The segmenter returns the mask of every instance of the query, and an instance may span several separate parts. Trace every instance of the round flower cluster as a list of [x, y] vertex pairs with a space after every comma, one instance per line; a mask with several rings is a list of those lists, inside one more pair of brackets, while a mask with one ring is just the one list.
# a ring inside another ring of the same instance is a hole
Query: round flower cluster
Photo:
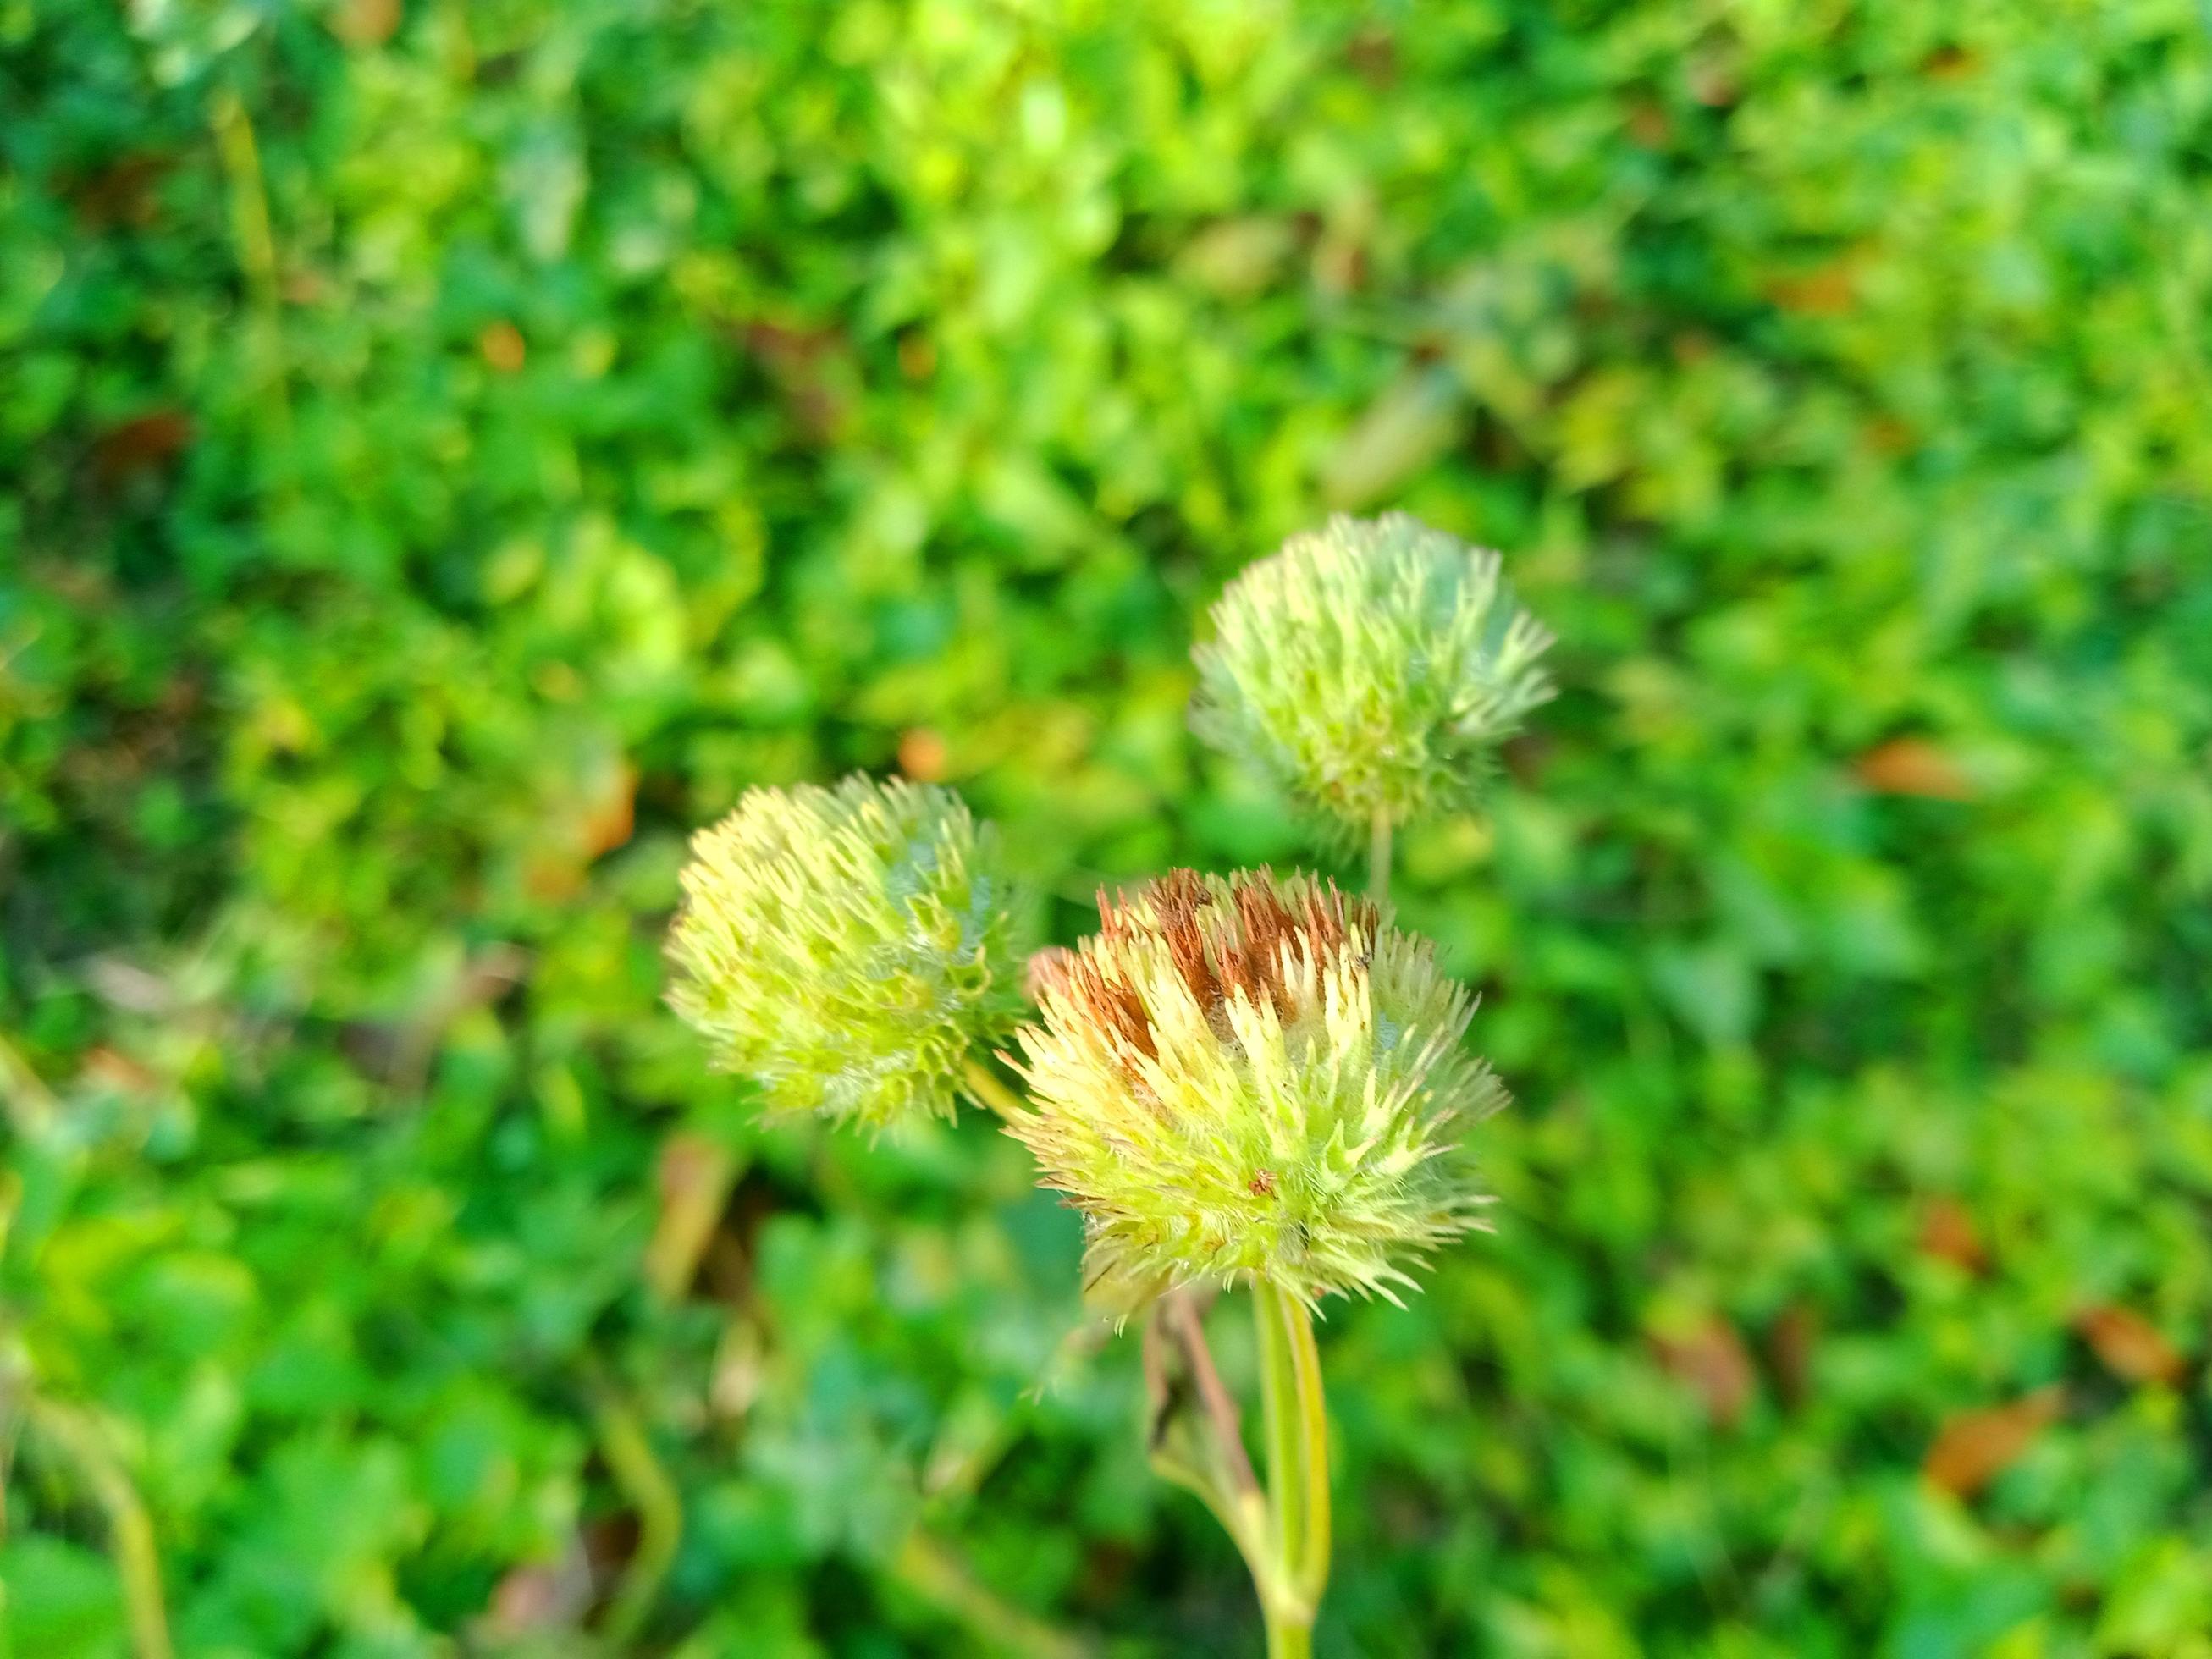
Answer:
[[1179, 870], [1116, 902], [1101, 896], [1102, 931], [1041, 966], [1041, 1021], [1018, 1034], [1033, 1110], [1013, 1118], [1012, 1130], [1038, 1158], [1047, 1185], [1067, 1194], [1087, 1221], [1089, 1281], [1121, 1303], [1185, 1281], [1265, 1279], [1305, 1303], [1334, 1291], [1385, 1295], [1411, 1282], [1400, 1263], [1476, 1226], [1483, 1202], [1456, 1146], [1460, 1127], [1502, 1104], [1503, 1094], [1486, 1065], [1460, 1046], [1474, 1006], [1470, 993], [1439, 971], [1430, 943], [1391, 927], [1374, 906], [1310, 877], [1244, 872], [1226, 878]]
[[1494, 551], [1473, 548], [1403, 514], [1366, 521], [1338, 515], [1319, 531], [1292, 537], [1278, 554], [1251, 567], [1229, 586], [1212, 611], [1214, 638], [1196, 652], [1200, 682], [1193, 726], [1206, 740], [1256, 765], [1309, 809], [1352, 836], [1366, 833], [1379, 815], [1395, 824], [1474, 804], [1496, 747], [1553, 689], [1537, 663], [1552, 636], [1513, 600]]
[[853, 776], [836, 787], [751, 789], [724, 821], [696, 836], [682, 882], [685, 900], [671, 936], [672, 1006], [708, 1039], [722, 1067], [755, 1079], [772, 1111], [814, 1111], [877, 1127], [915, 1109], [949, 1115], [975, 1047], [1002, 1041], [1021, 1015], [1023, 959], [1014, 938], [1008, 884], [998, 870], [994, 838], [948, 790]]

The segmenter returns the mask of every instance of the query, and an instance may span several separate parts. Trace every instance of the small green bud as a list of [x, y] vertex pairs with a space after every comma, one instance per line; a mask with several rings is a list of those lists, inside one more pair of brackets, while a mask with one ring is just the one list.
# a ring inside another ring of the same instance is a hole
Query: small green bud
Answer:
[[1231, 582], [1212, 611], [1215, 638], [1195, 653], [1200, 682], [1192, 715], [1194, 731], [1220, 750], [1255, 763], [1308, 809], [1352, 838], [1367, 833], [1379, 813], [1395, 823], [1471, 806], [1478, 798], [1495, 749], [1553, 690], [1537, 661], [1553, 637], [1512, 599], [1496, 552], [1471, 547], [1403, 514], [1365, 520], [1337, 515], [1319, 531], [1298, 535]]
[[1067, 1194], [1086, 1218], [1089, 1283], [1118, 1303], [1178, 1283], [1262, 1279], [1308, 1303], [1331, 1292], [1384, 1295], [1413, 1282], [1400, 1265], [1477, 1226], [1483, 1203], [1456, 1145], [1461, 1127], [1501, 1105], [1504, 1094], [1486, 1066], [1460, 1045], [1474, 1007], [1470, 993], [1438, 970], [1430, 943], [1393, 927], [1374, 906], [1311, 877], [1244, 872], [1226, 878], [1177, 870], [1117, 903], [1101, 895], [1102, 930], [1073, 952], [1049, 960], [1038, 976], [1042, 1017], [1018, 1036], [1034, 1110], [1013, 1119], [1012, 1130], [1038, 1158], [1047, 1186]]
[[878, 1127], [915, 1110], [949, 1115], [973, 1048], [1002, 1041], [1021, 1015], [1023, 963], [992, 831], [976, 825], [959, 798], [941, 788], [854, 776], [835, 787], [751, 789], [724, 821], [697, 835], [681, 880], [686, 899], [671, 934], [672, 1006], [712, 1043], [719, 1066], [757, 1079], [772, 1111], [817, 1110], [832, 1118]]

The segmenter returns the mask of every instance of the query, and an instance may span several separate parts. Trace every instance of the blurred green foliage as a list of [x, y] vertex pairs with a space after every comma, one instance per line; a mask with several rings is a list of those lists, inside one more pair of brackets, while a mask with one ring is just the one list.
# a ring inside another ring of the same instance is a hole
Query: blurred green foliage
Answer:
[[1412, 1310], [1338, 1309], [1325, 1332], [1344, 1484], [1324, 1655], [2199, 1656], [2212, 1653], [2212, 22], [2193, 0], [1650, 0], [1347, 9], [1258, 3], [447, 0], [0, 0], [0, 1072], [6, 1118], [1, 1644], [17, 1659], [124, 1655], [131, 1540], [149, 1532], [176, 1650], [197, 1659], [476, 1654], [885, 1655], [1056, 1650], [1037, 1619], [1130, 1655], [1257, 1650], [1243, 1569], [1202, 1512], [1141, 1466], [1134, 1344], [1076, 1337], [1076, 1227], [984, 1120], [869, 1145], [801, 1124], [764, 1133], [661, 1003], [660, 940], [684, 836], [751, 784], [897, 767], [955, 783], [1000, 823], [1068, 937], [1099, 878], [1301, 854], [1279, 803], [1196, 750], [1184, 727], [1194, 621], [1231, 573], [1333, 507], [1399, 506], [1504, 549], [1562, 680], [1493, 812], [1407, 837], [1397, 896], [1486, 996], [1475, 1032], [1519, 1097], [1485, 1133], [1500, 1231], [1452, 1255]]

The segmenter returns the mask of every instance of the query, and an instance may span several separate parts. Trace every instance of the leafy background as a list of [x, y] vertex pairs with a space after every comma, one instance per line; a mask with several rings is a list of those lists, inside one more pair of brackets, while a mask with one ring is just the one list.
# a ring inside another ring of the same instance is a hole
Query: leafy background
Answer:
[[892, 769], [955, 784], [1001, 824], [1067, 938], [1101, 878], [1305, 854], [1279, 804], [1190, 742], [1188, 641], [1227, 576], [1331, 507], [1401, 507], [1492, 544], [1558, 634], [1562, 696], [1512, 752], [1492, 812], [1407, 840], [1401, 902], [1486, 995], [1476, 1034], [1519, 1097], [1485, 1133], [1500, 1231], [1451, 1257], [1411, 1310], [1338, 1309], [1325, 1330], [1343, 1482], [1324, 1655], [2139, 1656], [2212, 1654], [2212, 17], [2185, 0], [1656, 0], [1345, 9], [1211, 0], [749, 6], [728, 0], [4, 1], [0, 15], [0, 939], [5, 1644], [21, 1659], [130, 1653], [128, 1583], [156, 1582], [184, 1656], [799, 1655], [1256, 1651], [1249, 1586], [1210, 1521], [1141, 1466], [1134, 1344], [1085, 1332], [1075, 1299], [1076, 1230], [986, 1120], [882, 1143], [759, 1127], [660, 1003], [659, 941], [686, 834], [754, 783]]

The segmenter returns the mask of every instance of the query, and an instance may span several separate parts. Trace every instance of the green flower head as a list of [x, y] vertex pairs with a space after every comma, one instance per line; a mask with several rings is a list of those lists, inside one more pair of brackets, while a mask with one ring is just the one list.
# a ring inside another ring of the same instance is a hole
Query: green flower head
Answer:
[[1537, 662], [1552, 636], [1512, 599], [1495, 552], [1471, 547], [1403, 514], [1368, 520], [1336, 516], [1319, 531], [1299, 535], [1231, 582], [1212, 611], [1215, 638], [1195, 653], [1200, 678], [1192, 724], [1204, 739], [1256, 765], [1319, 817], [1352, 836], [1365, 833], [1379, 813], [1395, 824], [1474, 804], [1498, 746], [1553, 690]]
[[1393, 927], [1374, 907], [1314, 878], [1244, 872], [1226, 878], [1178, 871], [1115, 902], [1101, 895], [1102, 931], [1041, 973], [1041, 1019], [1018, 1035], [1033, 1109], [1012, 1125], [1043, 1167], [1046, 1185], [1066, 1194], [1086, 1218], [1089, 1281], [1117, 1299], [1188, 1281], [1264, 1279], [1308, 1303], [1331, 1292], [1394, 1295], [1412, 1282], [1401, 1265], [1477, 1226], [1482, 1204], [1457, 1146], [1461, 1128], [1503, 1103], [1489, 1069], [1460, 1045], [1474, 1007], [1470, 993], [1440, 972], [1428, 942]]
[[710, 1041], [720, 1066], [756, 1079], [772, 1111], [814, 1111], [877, 1127], [915, 1110], [951, 1115], [966, 1060], [976, 1045], [1001, 1042], [1021, 1015], [1023, 963], [993, 836], [948, 790], [853, 776], [836, 787], [751, 789], [726, 819], [696, 836], [682, 880], [685, 900], [670, 939], [673, 1008]]

